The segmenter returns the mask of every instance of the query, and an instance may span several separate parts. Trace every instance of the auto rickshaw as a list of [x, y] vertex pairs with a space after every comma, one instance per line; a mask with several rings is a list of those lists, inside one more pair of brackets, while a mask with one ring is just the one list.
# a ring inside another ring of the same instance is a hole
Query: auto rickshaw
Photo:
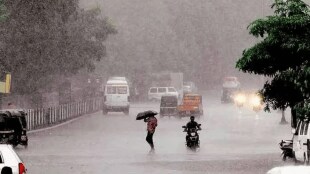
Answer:
[[27, 127], [26, 117], [26, 113], [24, 111], [20, 110], [2, 110], [0, 113], [1, 118], [0, 123], [4, 126], [2, 127], [1, 125], [0, 132], [0, 142], [10, 144], [14, 145], [12, 146], [22, 145], [26, 147], [28, 146]]
[[160, 108], [160, 117], [169, 116], [169, 117], [172, 116], [176, 116], [177, 114], [178, 99], [177, 96], [171, 95], [166, 95], [161, 97]]
[[12, 144], [14, 140], [14, 129], [11, 128], [10, 119], [9, 121], [10, 117], [9, 118], [8, 114], [4, 113], [0, 113], [0, 143], [3, 144]]

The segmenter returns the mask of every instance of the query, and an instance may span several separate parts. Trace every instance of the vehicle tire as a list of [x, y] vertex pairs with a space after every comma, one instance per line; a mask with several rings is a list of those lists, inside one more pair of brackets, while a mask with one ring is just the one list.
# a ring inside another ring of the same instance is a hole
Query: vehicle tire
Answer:
[[287, 157], [286, 154], [283, 154], [282, 161], [286, 161]]
[[306, 153], [304, 153], [304, 160], [303, 164], [305, 165], [309, 165], [309, 156], [308, 154], [308, 159], [307, 161]]
[[107, 115], [108, 113], [108, 111], [106, 107], [104, 106], [102, 110], [103, 115]]
[[125, 116], [126, 115], [129, 115], [129, 108], [126, 108], [124, 111]]
[[294, 161], [295, 165], [298, 165], [299, 162], [296, 158], [295, 152], [294, 154]]
[[24, 146], [27, 150], [28, 146], [28, 140], [24, 145]]
[[182, 116], [178, 114], [177, 116], [176, 114], [176, 118], [179, 120], [183, 119], [182, 118]]
[[199, 119], [197, 120], [201, 120], [203, 116], [203, 114], [199, 114], [197, 118]]

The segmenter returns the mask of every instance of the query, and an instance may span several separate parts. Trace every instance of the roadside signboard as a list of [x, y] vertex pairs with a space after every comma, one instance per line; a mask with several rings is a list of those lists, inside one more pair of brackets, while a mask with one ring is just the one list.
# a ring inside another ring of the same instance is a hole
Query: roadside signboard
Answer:
[[0, 93], [10, 93], [11, 87], [11, 74], [6, 74], [5, 79], [5, 81], [3, 82], [0, 81]]

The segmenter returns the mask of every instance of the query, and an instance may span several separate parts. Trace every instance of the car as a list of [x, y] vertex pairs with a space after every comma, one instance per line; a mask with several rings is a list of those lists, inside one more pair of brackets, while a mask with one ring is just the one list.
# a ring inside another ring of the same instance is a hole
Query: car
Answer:
[[1, 172], [2, 168], [6, 166], [11, 168], [13, 172], [13, 174], [26, 174], [26, 168], [23, 162], [16, 152], [14, 150], [12, 146], [13, 145], [5, 144], [0, 144], [0, 170]]
[[153, 101], [160, 101], [162, 96], [166, 95], [170, 95], [175, 96], [178, 98], [179, 98], [179, 94], [175, 88], [173, 87], [152, 87], [149, 89], [148, 96], [148, 100]]
[[266, 173], [268, 174], [309, 174], [310, 172], [310, 167], [308, 166], [280, 166], [282, 167], [277, 167], [273, 168]]

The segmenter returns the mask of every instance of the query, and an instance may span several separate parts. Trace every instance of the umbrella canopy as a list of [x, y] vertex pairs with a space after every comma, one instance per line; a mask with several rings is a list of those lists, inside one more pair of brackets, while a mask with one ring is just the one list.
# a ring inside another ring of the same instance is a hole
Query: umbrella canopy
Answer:
[[151, 116], [154, 116], [158, 114], [156, 111], [148, 110], [150, 111], [147, 111], [141, 112], [137, 114], [136, 120], [141, 120], [147, 118]]

